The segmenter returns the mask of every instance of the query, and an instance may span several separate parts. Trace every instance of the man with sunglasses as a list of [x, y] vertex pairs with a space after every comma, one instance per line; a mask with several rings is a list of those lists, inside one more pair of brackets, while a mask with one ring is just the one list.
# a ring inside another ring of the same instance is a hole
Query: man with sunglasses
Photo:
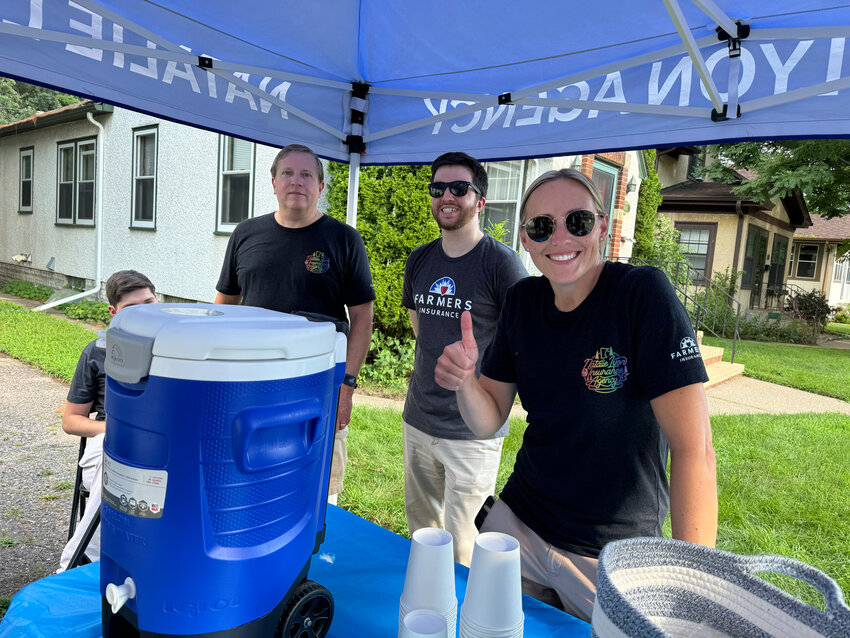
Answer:
[[442, 527], [453, 534], [455, 561], [469, 565], [476, 529], [474, 519], [484, 501], [494, 492], [503, 439], [507, 432], [507, 421], [491, 437], [481, 440], [467, 427], [459, 413], [455, 393], [439, 387], [434, 381], [434, 366], [444, 347], [460, 338], [460, 313], [471, 311], [481, 351], [486, 349], [495, 328], [508, 288], [527, 274], [515, 252], [481, 231], [478, 218], [485, 204], [488, 181], [486, 172], [479, 162], [465, 153], [453, 152], [439, 156], [432, 165], [432, 182], [429, 187], [432, 213], [441, 231], [441, 237], [414, 250], [406, 262], [402, 303], [409, 310], [416, 341], [415, 362], [403, 413], [403, 431], [406, 514], [410, 531], [425, 527]]

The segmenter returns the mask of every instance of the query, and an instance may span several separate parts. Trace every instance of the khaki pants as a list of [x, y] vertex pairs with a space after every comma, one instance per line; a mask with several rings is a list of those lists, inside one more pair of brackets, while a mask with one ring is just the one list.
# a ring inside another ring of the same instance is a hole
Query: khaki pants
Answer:
[[329, 482], [328, 497], [328, 503], [336, 504], [338, 495], [343, 489], [343, 484], [345, 469], [347, 462], [347, 436], [350, 428], [347, 426], [335, 432], [332, 462]]
[[425, 526], [443, 528], [452, 534], [455, 560], [465, 565], [470, 563], [474, 539], [478, 532], [474, 519], [487, 497], [494, 493], [503, 442], [502, 438], [483, 440], [452, 440], [433, 437], [403, 422], [403, 441], [405, 496], [405, 507], [410, 533]]
[[595, 598], [598, 563], [597, 559], [579, 555], [557, 548], [546, 542], [520, 520], [502, 500], [495, 502], [480, 531], [499, 531], [515, 537], [521, 545], [522, 592], [553, 606], [558, 607], [575, 616], [589, 622]]

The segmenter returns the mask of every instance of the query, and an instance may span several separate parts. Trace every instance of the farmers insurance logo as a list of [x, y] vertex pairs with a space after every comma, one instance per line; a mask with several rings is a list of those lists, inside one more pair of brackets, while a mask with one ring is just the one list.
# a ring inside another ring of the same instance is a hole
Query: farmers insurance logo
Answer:
[[472, 306], [471, 300], [464, 300], [456, 296], [456, 288], [455, 283], [451, 277], [440, 277], [430, 287], [427, 294], [416, 293], [414, 297], [419, 315], [429, 315], [459, 319], [462, 310], [471, 310]]
[[671, 359], [681, 361], [688, 361], [702, 357], [698, 346], [694, 338], [690, 336], [687, 336], [681, 339], [678, 350], [669, 354]]
[[452, 279], [448, 277], [444, 277], [434, 282], [428, 291], [431, 293], [435, 293], [441, 295], [455, 295], [455, 285]]

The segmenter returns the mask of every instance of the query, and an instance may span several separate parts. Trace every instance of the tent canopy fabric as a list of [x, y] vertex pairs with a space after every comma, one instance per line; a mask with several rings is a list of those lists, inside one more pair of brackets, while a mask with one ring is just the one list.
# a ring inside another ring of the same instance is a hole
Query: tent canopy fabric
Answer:
[[482, 161], [746, 139], [850, 136], [850, 6], [822, 0], [611, 0], [600, 2], [409, 0], [242, 0], [6, 0], [0, 4], [0, 73], [192, 125], [276, 146], [299, 141], [326, 158], [365, 164], [427, 163], [446, 150], [463, 149]]

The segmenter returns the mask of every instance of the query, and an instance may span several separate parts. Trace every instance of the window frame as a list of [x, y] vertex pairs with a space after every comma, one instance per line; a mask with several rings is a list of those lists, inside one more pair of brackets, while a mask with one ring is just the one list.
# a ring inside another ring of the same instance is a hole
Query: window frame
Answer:
[[[19, 149], [19, 164], [18, 197], [18, 213], [32, 213], [34, 201], [34, 146], [24, 147]], [[23, 200], [24, 181], [29, 181], [29, 205], [24, 207]], [[23, 167], [23, 161], [25, 157], [29, 157], [29, 178], [24, 178]]]
[[840, 258], [835, 260], [834, 264], [833, 277], [833, 282], [841, 282], [844, 276], [845, 266], [846, 263], [844, 259]]
[[[603, 257], [607, 260], [611, 247], [611, 236], [613, 225], [613, 219], [616, 203], [620, 177], [620, 168], [596, 157], [594, 157], [590, 180], [597, 186], [604, 209], [606, 207], [605, 213], [608, 217], [608, 227], [604, 245], [604, 250]], [[599, 187], [595, 178], [595, 174], [597, 170], [612, 176], [610, 201], [606, 202], [606, 195]]]
[[[674, 228], [680, 232], [680, 236], [676, 243], [681, 244], [681, 232], [684, 230], [708, 230], [709, 234], [707, 250], [705, 254], [706, 259], [704, 271], [702, 274], [705, 280], [711, 280], [713, 273], [713, 260], [716, 242], [717, 228], [718, 226], [717, 222], [704, 222], [678, 221], [674, 223]], [[692, 263], [691, 266], [694, 270], [699, 271]], [[683, 256], [687, 258], [687, 254], [683, 252]]]
[[[820, 245], [813, 243], [800, 243], [796, 248], [797, 258], [795, 262], [794, 275], [794, 279], [800, 279], [809, 281], [813, 281], [819, 279], [819, 269], [821, 250]], [[800, 259], [803, 247], [811, 247], [815, 249], [814, 261], [803, 261]], [[801, 276], [799, 273], [801, 263], [809, 264], [813, 264], [812, 276]]]
[[[488, 195], [483, 212], [479, 220], [479, 227], [484, 233], [488, 221], [492, 221], [489, 216], [487, 205], [513, 205], [513, 216], [506, 221], [512, 222], [508, 230], [512, 239], [510, 247], [515, 251], [519, 243], [519, 219], [522, 196], [525, 188], [526, 174], [526, 160], [509, 160], [485, 163], [484, 167], [488, 174]], [[512, 164], [516, 161], [519, 174], [516, 192], [509, 198], [494, 199], [488, 196], [493, 192], [493, 174], [488, 170], [490, 166], [496, 167], [500, 165], [505, 166]]]
[[[254, 217], [254, 196], [253, 191], [255, 184], [256, 162], [257, 145], [255, 143], [225, 135], [219, 135], [219, 158], [218, 165], [216, 207], [216, 232], [228, 234], [232, 233], [238, 223], [225, 223], [222, 219], [224, 208], [224, 184], [226, 176], [247, 173], [249, 178], [248, 187], [248, 208], [244, 220]], [[228, 156], [229, 143], [236, 139], [251, 145], [251, 154], [250, 167], [247, 171], [241, 170], [225, 169], [225, 163]]]
[[[97, 153], [98, 138], [95, 136], [57, 142], [57, 168], [55, 180], [56, 186], [56, 204], [55, 223], [59, 225], [92, 227], [96, 226], [97, 206], [97, 182], [98, 176]], [[91, 183], [91, 218], [80, 218], [80, 202], [81, 190], [79, 186], [84, 183]], [[70, 184], [70, 217], [60, 217], [62, 194], [62, 186]], [[81, 180], [83, 159], [89, 154], [92, 158], [92, 179]], [[66, 150], [71, 152], [72, 162], [70, 179], [64, 179], [62, 158]], [[91, 146], [90, 150], [83, 147]]]
[[[158, 167], [158, 125], [137, 128], [132, 130], [133, 143], [131, 199], [130, 228], [139, 229], [155, 229], [157, 218]], [[140, 180], [149, 180], [153, 182], [151, 220], [137, 219], [137, 188]], [[140, 139], [153, 135], [153, 175], [139, 175], [140, 159]]]

